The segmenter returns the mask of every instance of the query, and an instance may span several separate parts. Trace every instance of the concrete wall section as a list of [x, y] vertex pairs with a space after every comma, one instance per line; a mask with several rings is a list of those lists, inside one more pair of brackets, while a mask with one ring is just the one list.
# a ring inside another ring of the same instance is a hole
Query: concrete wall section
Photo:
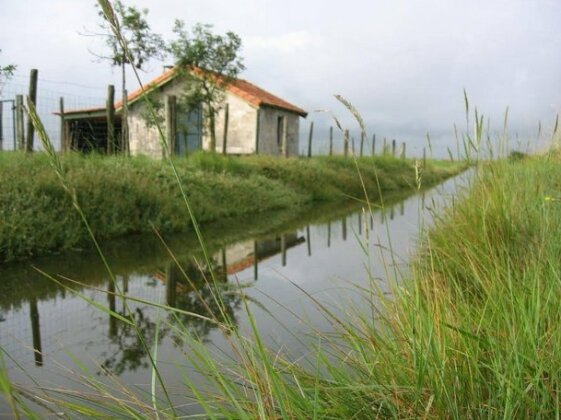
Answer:
[[271, 107], [263, 106], [260, 110], [260, 118], [259, 149], [258, 153], [279, 156], [282, 152], [282, 129], [279, 130], [279, 124], [282, 124], [282, 118], [287, 119], [287, 132], [288, 152], [289, 156], [297, 156], [299, 148], [299, 116], [293, 113]]
[[142, 103], [143, 104], [136, 104], [129, 109], [128, 123], [129, 125], [129, 137], [130, 151], [131, 155], [146, 155], [158, 158], [163, 156], [161, 143], [159, 133], [156, 127], [150, 127], [142, 115], [142, 113], [146, 112], [146, 105]]
[[[257, 116], [257, 109], [236, 95], [227, 92], [225, 100], [229, 105], [229, 117], [227, 143], [227, 154], [251, 154], [255, 153]], [[216, 151], [222, 153], [224, 131], [225, 113], [224, 106], [222, 106], [216, 118]], [[206, 124], [203, 136], [203, 149], [208, 150], [210, 147], [210, 132]]]
[[[145, 116], [148, 114], [145, 100], [141, 98], [130, 106], [128, 119], [129, 125], [129, 142], [131, 155], [145, 155], [157, 158], [163, 157], [163, 154], [159, 132], [155, 126], [148, 124]], [[150, 93], [150, 97], [157, 112], [164, 136], [166, 132], [165, 123], [165, 97], [168, 95], [175, 95], [178, 99], [183, 94], [184, 86], [179, 80], [174, 80], [167, 84]]]

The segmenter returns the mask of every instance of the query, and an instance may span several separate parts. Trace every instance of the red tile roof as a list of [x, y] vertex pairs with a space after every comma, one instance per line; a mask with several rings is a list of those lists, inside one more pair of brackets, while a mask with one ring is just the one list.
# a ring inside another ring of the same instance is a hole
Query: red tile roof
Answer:
[[[268, 106], [288, 111], [299, 115], [303, 117], [307, 117], [307, 112], [302, 109], [243, 79], [235, 79], [226, 86], [227, 91], [241, 98], [250, 104], [257, 107], [264, 106]], [[175, 78], [179, 74], [176, 68], [171, 68], [166, 71], [140, 88], [129, 94], [127, 98], [129, 105], [141, 98], [143, 94], [166, 84]], [[72, 114], [96, 112], [105, 110], [105, 107], [96, 107], [98, 108], [82, 109], [65, 111], [65, 114]], [[122, 108], [122, 100], [115, 103], [116, 110]], [[194, 71], [202, 71], [197, 69]]]

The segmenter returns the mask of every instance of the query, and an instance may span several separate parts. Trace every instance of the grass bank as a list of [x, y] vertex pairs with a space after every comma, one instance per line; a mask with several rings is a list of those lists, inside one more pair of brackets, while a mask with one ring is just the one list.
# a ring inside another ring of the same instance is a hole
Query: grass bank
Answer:
[[[198, 222], [206, 223], [232, 217], [248, 217], [266, 211], [292, 209], [299, 211], [317, 202], [340, 201], [364, 196], [354, 160], [339, 157], [283, 160], [265, 156], [229, 157], [200, 153], [186, 158], [176, 159], [175, 163]], [[177, 185], [167, 163], [149, 159], [74, 155], [62, 156], [62, 164], [72, 187], [76, 190], [78, 201], [97, 237], [103, 239], [150, 231], [153, 227], [163, 232], [177, 232], [189, 229], [191, 223]], [[0, 262], [32, 257], [54, 251], [91, 246], [91, 241], [78, 215], [44, 154], [27, 155], [15, 153], [1, 153], [0, 161]], [[416, 182], [414, 163], [388, 157], [358, 159], [358, 164], [368, 191], [374, 200], [379, 195], [374, 173], [378, 174], [383, 193], [412, 189]], [[434, 184], [456, 173], [461, 169], [460, 165], [441, 162], [430, 162], [422, 173], [425, 185]]]
[[[349, 309], [346, 317], [333, 317], [327, 308], [322, 309], [338, 331], [337, 336], [318, 333], [318, 345], [308, 362], [297, 365], [265, 350], [258, 337], [251, 346], [241, 344], [238, 374], [224, 373], [212, 365], [213, 356], [208, 353], [195, 359], [211, 376], [216, 374], [214, 398], [199, 396], [209, 414], [231, 418], [540, 418], [560, 418], [561, 360], [558, 355], [561, 344], [561, 330], [558, 325], [561, 314], [561, 170], [560, 159], [549, 157], [496, 163], [479, 169], [469, 193], [437, 219], [435, 228], [427, 235], [419, 257], [413, 267], [413, 279], [399, 285], [389, 300], [383, 292], [377, 294], [377, 281], [373, 279], [371, 289], [361, 291], [372, 304], [371, 313], [357, 313]], [[242, 391], [235, 383], [247, 384]]]

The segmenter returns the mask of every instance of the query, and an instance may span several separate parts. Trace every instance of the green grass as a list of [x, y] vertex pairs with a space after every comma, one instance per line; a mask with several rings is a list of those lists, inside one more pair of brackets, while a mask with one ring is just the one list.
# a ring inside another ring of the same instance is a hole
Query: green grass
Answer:
[[[471, 188], [438, 218], [433, 229], [425, 235], [410, 278], [397, 283], [390, 297], [378, 290], [375, 278], [368, 289], [359, 289], [372, 311], [360, 312], [343, 302], [338, 316], [309, 295], [310, 303], [319, 307], [338, 332], [326, 334], [316, 331], [316, 345], [307, 357], [296, 361], [285, 351], [272, 351], [264, 345], [255, 319], [246, 305], [252, 334], [245, 336], [225, 322], [219, 321], [233, 349], [235, 360], [223, 359], [176, 322], [175, 327], [189, 351], [184, 352], [190, 364], [206, 376], [208, 383], [192, 383], [185, 371], [185, 393], [193, 396], [209, 418], [254, 419], [287, 418], [348, 419], [363, 418], [559, 418], [561, 387], [561, 330], [558, 325], [561, 314], [561, 167], [559, 157], [545, 157], [482, 164], [474, 176]], [[112, 403], [107, 391], [101, 388], [105, 408], [91, 414], [102, 418], [109, 410], [113, 413], [166, 418], [171, 417], [164, 403], [155, 408], [140, 400], [122, 404]], [[75, 412], [91, 406], [95, 399], [84, 395], [77, 398], [77, 409], [58, 401], [59, 407]]]
[[[228, 157], [204, 153], [199, 153], [186, 158], [173, 159], [181, 181], [199, 224], [268, 211], [288, 209], [298, 211], [314, 203], [344, 200], [364, 196], [353, 159], [334, 158], [292, 159], [284, 160], [266, 156]], [[69, 184], [76, 191], [78, 202], [97, 238], [104, 239], [153, 230], [152, 226], [163, 232], [175, 232], [189, 230], [192, 224], [176, 180], [168, 164], [145, 158], [133, 158], [71, 155], [60, 157]], [[1, 153], [0, 161], [0, 262], [30, 257], [61, 250], [90, 246], [92, 241], [45, 154], [26, 155], [17, 153]], [[384, 192], [411, 190], [416, 180], [413, 162], [383, 157], [375, 159], [366, 158], [357, 160], [368, 189], [376, 196], [377, 191], [374, 180], [374, 167], [378, 168]], [[428, 164], [424, 174], [427, 184], [433, 184], [458, 172], [463, 167], [453, 164], [433, 166]]]
[[[207, 373], [227, 380], [233, 375], [237, 382], [248, 386], [231, 397], [218, 390], [211, 400], [227, 402], [208, 411], [209, 415], [239, 418], [245, 413], [251, 418], [495, 418], [558, 418], [560, 414], [561, 360], [558, 355], [561, 344], [561, 330], [558, 325], [561, 314], [561, 166], [558, 158], [530, 158], [515, 163], [499, 162], [478, 169], [471, 191], [438, 219], [435, 227], [426, 237], [418, 259], [413, 266], [413, 278], [399, 285], [390, 299], [378, 294], [370, 313], [358, 313], [348, 309], [346, 317], [333, 317], [327, 308], [322, 308], [338, 330], [338, 335], [319, 335], [319, 344], [309, 361], [296, 364], [264, 349], [256, 337], [251, 345], [241, 344], [238, 377], [212, 365], [212, 356], [206, 353], [198, 359]], [[374, 280], [370, 290], [363, 290], [365, 300], [378, 290]]]

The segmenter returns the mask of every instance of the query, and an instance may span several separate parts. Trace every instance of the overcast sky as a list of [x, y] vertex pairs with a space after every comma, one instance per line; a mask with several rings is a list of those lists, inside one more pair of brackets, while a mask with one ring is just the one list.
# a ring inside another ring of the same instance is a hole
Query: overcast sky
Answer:
[[[308, 110], [330, 109], [349, 126], [352, 120], [332, 95], [343, 94], [363, 113], [370, 132], [411, 143], [413, 150], [421, 150], [427, 131], [442, 144], [453, 144], [453, 123], [465, 128], [463, 89], [467, 90], [471, 102], [500, 129], [505, 108], [509, 106], [510, 128], [522, 138], [537, 131], [539, 120], [547, 130], [561, 106], [561, 0], [349, 0], [345, 1], [245, 0], [137, 0], [124, 2], [149, 9], [149, 21], [153, 29], [169, 40], [174, 19], [183, 19], [189, 26], [198, 22], [213, 24], [216, 32], [235, 31], [242, 39], [246, 69], [242, 77]], [[104, 52], [100, 39], [81, 36], [80, 32], [96, 29], [99, 20], [92, 0], [0, 0], [0, 64], [14, 63], [19, 67], [13, 83], [25, 84], [30, 68], [39, 68], [40, 86], [51, 91], [91, 97], [103, 97], [107, 83], [119, 84], [119, 71], [105, 62], [97, 63], [88, 51]], [[330, 124], [328, 115], [311, 112], [307, 121], [302, 121], [303, 130], [312, 119], [321, 131]], [[162, 71], [162, 63], [152, 63], [143, 77], [147, 81]], [[135, 87], [130, 76], [129, 90]]]

